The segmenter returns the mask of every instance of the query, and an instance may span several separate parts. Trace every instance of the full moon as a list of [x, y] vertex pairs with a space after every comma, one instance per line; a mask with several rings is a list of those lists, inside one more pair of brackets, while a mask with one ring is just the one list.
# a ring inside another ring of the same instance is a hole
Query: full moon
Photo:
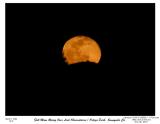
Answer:
[[85, 36], [76, 36], [72, 38], [67, 41], [66, 42], [63, 47], [62, 53], [66, 63], [70, 65], [70, 64], [74, 64], [82, 62], [92, 62], [97, 64], [98, 63], [99, 63], [101, 56], [101, 51], [99, 46], [97, 42], [89, 37]]

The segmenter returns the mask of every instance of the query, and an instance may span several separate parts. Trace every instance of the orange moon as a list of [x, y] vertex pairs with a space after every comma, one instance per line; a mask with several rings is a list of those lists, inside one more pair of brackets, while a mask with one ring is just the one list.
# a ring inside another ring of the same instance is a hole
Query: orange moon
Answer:
[[89, 37], [85, 36], [76, 36], [72, 38], [67, 41], [66, 42], [63, 47], [62, 53], [66, 63], [70, 65], [70, 64], [74, 64], [82, 62], [88, 62], [99, 63], [101, 56], [101, 50], [97, 42]]

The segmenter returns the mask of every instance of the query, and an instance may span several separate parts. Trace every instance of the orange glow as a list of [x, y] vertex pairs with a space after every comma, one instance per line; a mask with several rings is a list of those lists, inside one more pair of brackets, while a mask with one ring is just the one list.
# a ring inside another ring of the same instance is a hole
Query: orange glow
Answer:
[[76, 36], [72, 38], [67, 41], [66, 42], [64, 45], [62, 53], [63, 53], [63, 56], [68, 64], [73, 64], [83, 62], [88, 62], [86, 61], [90, 62], [99, 63], [101, 56], [101, 51], [99, 45], [92, 39], [86, 36]]

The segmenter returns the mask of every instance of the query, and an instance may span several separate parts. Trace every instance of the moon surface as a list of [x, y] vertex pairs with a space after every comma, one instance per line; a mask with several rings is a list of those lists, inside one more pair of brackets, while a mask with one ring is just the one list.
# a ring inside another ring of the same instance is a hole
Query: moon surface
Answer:
[[98, 63], [99, 63], [101, 56], [101, 50], [97, 42], [89, 37], [85, 36], [76, 36], [72, 38], [67, 41], [66, 42], [63, 47], [62, 53], [66, 63], [70, 65], [70, 64], [74, 64], [82, 62], [92, 62], [97, 64]]

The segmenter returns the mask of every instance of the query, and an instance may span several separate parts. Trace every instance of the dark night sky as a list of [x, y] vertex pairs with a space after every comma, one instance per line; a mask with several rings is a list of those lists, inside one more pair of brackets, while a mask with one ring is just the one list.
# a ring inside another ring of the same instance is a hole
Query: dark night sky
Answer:
[[[155, 19], [154, 4], [6, 4], [6, 115], [154, 115], [155, 109]], [[64, 59], [62, 57], [62, 49], [65, 42], [70, 38], [77, 35], [85, 35], [90, 37], [97, 41], [101, 48], [102, 54], [101, 60], [99, 64], [87, 63], [82, 63], [70, 66], [64, 63]]]

